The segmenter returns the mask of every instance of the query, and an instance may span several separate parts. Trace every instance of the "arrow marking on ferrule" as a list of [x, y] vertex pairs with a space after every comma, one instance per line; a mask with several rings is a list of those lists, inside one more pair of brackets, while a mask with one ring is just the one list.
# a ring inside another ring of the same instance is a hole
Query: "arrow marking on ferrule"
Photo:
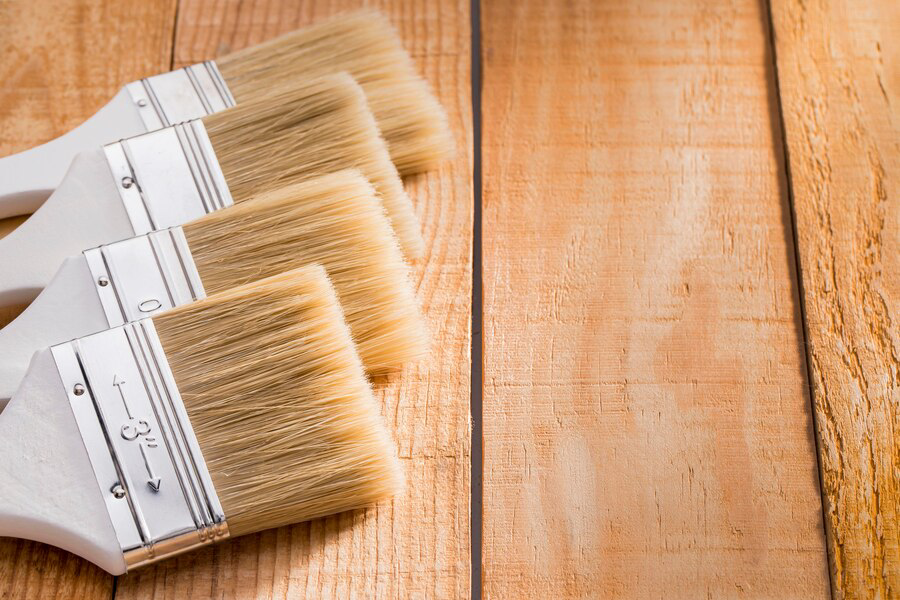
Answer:
[[155, 476], [148, 456], [147, 455], [144, 444], [140, 444], [140, 448], [144, 462], [149, 478], [147, 483], [154, 492], [158, 492], [161, 484], [161, 478]]
[[122, 388], [122, 387], [126, 382], [118, 378], [118, 375], [114, 375], [113, 385], [117, 388], [119, 392], [127, 415], [130, 420], [132, 415]]

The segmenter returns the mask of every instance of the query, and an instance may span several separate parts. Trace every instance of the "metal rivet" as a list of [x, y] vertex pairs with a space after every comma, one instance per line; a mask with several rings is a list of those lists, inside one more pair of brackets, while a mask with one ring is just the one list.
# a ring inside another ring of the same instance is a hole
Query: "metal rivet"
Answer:
[[122, 178], [121, 182], [123, 187], [127, 189], [133, 186], [135, 182], [133, 178], [128, 176]]
[[144, 107], [147, 106], [147, 100], [142, 98], [137, 101], [137, 105], [140, 107]]
[[73, 389], [73, 393], [77, 396], [82, 396], [85, 392], [85, 387], [81, 384], [76, 384]]
[[107, 277], [103, 276], [99, 277], [97, 282], [99, 286], [104, 287], [108, 286], [109, 285], [109, 281]]
[[110, 490], [114, 497], [118, 499], [125, 497], [126, 493], [124, 488], [120, 484], [116, 484]]

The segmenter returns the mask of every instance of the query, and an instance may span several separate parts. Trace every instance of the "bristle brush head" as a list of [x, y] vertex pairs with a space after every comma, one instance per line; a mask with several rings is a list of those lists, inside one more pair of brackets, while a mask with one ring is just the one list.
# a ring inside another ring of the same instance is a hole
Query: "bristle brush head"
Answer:
[[361, 85], [390, 149], [391, 157], [402, 174], [411, 174], [431, 168], [453, 153], [453, 144], [445, 113], [424, 81], [417, 73], [395, 30], [384, 15], [375, 10], [362, 10], [339, 15], [268, 41], [219, 58], [217, 63], [230, 89], [240, 103], [257, 99], [288, 81], [345, 71], [352, 75]]
[[372, 184], [378, 193], [407, 258], [413, 259], [422, 256], [424, 245], [418, 220], [359, 86], [348, 74], [342, 73], [319, 78], [300, 85], [283, 85], [264, 99], [239, 103], [236, 107], [203, 118], [216, 155], [235, 202], [240, 202], [254, 195], [343, 169], [358, 169]]
[[331, 286], [323, 268], [314, 265], [243, 286], [155, 317], [154, 323], [232, 534], [240, 535], [368, 505], [396, 493], [402, 485], [402, 473]]
[[312, 263], [322, 263], [333, 283], [363, 363], [370, 373], [397, 368], [424, 355], [427, 345], [424, 324], [409, 277], [408, 269], [374, 190], [358, 171], [342, 171], [266, 193], [225, 211], [216, 212], [183, 227], [188, 244], [206, 292], [214, 293]]

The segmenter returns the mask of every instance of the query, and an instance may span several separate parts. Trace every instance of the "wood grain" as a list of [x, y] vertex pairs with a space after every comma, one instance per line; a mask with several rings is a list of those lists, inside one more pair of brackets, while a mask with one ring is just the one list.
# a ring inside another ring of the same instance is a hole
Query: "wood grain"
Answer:
[[0, 157], [24, 150], [54, 138], [76, 126], [110, 100], [124, 83], [169, 69], [176, 0], [158, 0], [105, 2], [101, 0], [59, 0], [51, 3], [28, 0], [4, 0], [0, 6]]
[[[449, 114], [457, 138], [458, 156], [442, 170], [406, 182], [424, 226], [428, 258], [416, 269], [418, 287], [433, 338], [431, 359], [388, 381], [377, 381], [376, 389], [406, 466], [407, 490], [402, 497], [374, 508], [238, 539], [200, 553], [185, 556], [119, 579], [116, 598], [463, 598], [469, 595], [469, 334], [471, 283], [471, 126], [469, 72], [469, 16], [466, 3], [432, 0], [390, 0], [380, 6], [393, 20], [422, 73], [428, 78]], [[176, 40], [176, 64], [191, 63], [257, 42], [353, 6], [353, 2], [204, 1], [189, 0], [182, 3]]]
[[664, 0], [645, 1], [482, 2], [484, 78], [484, 598], [824, 598], [828, 592], [828, 574], [785, 181], [765, 16], [756, 0]]
[[[50, 3], [31, 0], [5, 0], [0, 3], [0, 156], [23, 150], [62, 134], [80, 123], [107, 102], [125, 82], [169, 69], [176, 0], [152, 0], [105, 2], [101, 0], [60, 0]], [[73, 555], [44, 545], [16, 540], [1, 539], [0, 544], [0, 599], [39, 598], [107, 598], [111, 597], [113, 578]], [[0, 313], [0, 321], [10, 319], [22, 307], [12, 307]], [[3, 231], [16, 221], [7, 221], [2, 226]]]
[[900, 20], [900, 4], [893, 0], [778, 1], [772, 3], [778, 71], [788, 150], [803, 289], [825, 505], [834, 598], [900, 598], [900, 332], [900, 134], [900, 41], [896, 35]]

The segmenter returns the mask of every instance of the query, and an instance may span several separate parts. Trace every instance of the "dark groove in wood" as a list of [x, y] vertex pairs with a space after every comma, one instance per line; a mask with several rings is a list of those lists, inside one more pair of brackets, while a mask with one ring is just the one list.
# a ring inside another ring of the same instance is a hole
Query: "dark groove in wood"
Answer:
[[470, 410], [472, 420], [471, 445], [471, 527], [470, 531], [471, 549], [471, 574], [470, 597], [474, 600], [482, 600], [483, 500], [483, 327], [482, 234], [482, 149], [481, 43], [480, 0], [472, 0], [470, 10], [471, 32], [471, 70], [470, 74], [472, 105], [473, 149], [473, 166], [472, 181], [473, 189], [472, 292], [471, 325]]
[[[777, 119], [779, 132], [777, 139], [773, 131], [773, 143], [780, 146], [782, 156], [779, 165], [785, 176], [792, 252], [794, 260], [794, 280], [796, 287], [795, 297], [799, 305], [801, 337], [803, 344], [802, 352], [806, 369], [807, 389], [810, 414], [810, 418], [813, 424], [817, 471], [821, 499], [822, 524], [825, 537], [830, 537], [828, 533], [825, 489], [822, 484], [823, 480], [822, 452], [820, 446], [820, 439], [815, 412], [811, 348], [807, 313], [804, 300], [806, 296], [801, 271], [800, 246], [793, 184], [786, 133], [786, 129], [777, 61], [777, 51], [772, 13], [771, 0], [760, 0], [766, 30], [767, 44], [767, 63], [771, 70], [774, 95], [773, 119]], [[829, 565], [828, 572], [829, 586], [833, 598], [836, 598], [832, 570]], [[831, 544], [826, 544], [827, 560], [832, 562]]]

